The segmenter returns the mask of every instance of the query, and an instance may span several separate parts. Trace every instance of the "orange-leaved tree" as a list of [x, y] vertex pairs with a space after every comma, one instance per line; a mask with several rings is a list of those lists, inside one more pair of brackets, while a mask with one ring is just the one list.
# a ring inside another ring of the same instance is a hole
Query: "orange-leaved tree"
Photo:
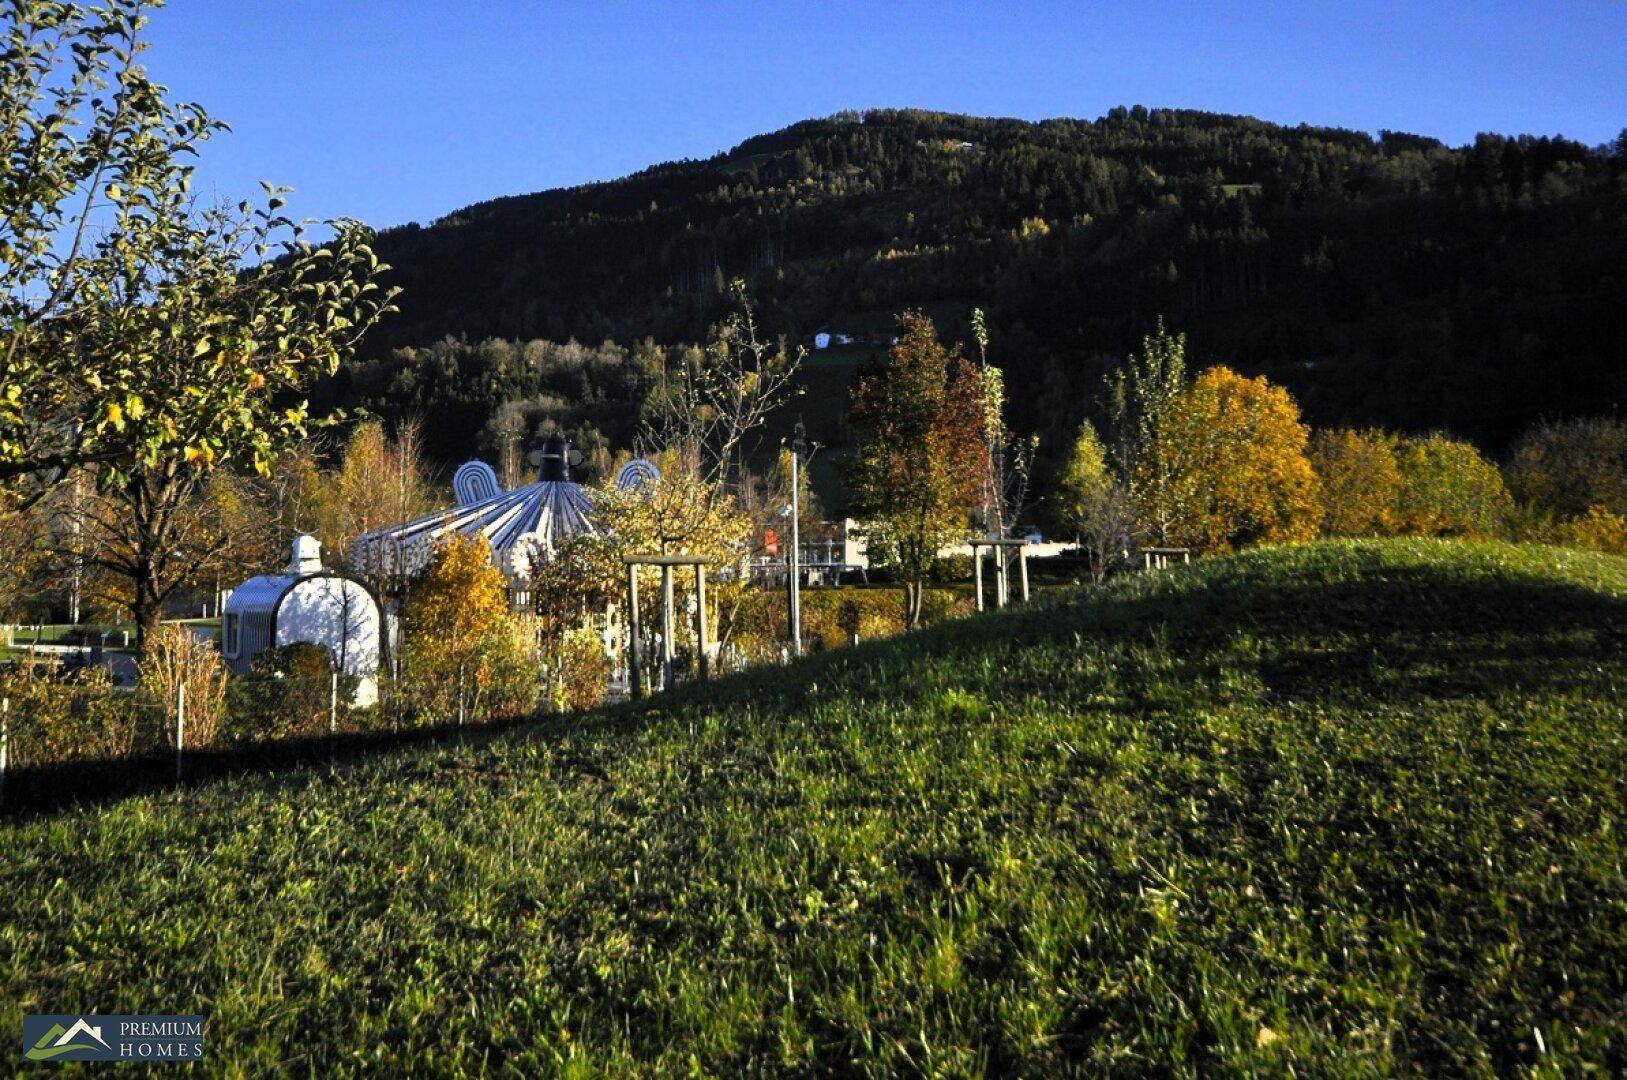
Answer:
[[484, 539], [454, 536], [442, 541], [422, 576], [409, 588], [404, 615], [405, 627], [403, 657], [406, 678], [420, 690], [424, 704], [439, 711], [475, 713], [483, 706], [508, 711], [527, 711], [535, 706], [539, 686], [537, 662], [524, 624], [511, 613], [504, 577], [492, 565], [490, 548]]
[[862, 368], [854, 387], [849, 418], [857, 440], [857, 452], [848, 474], [851, 508], [862, 524], [870, 560], [893, 571], [904, 584], [906, 625], [912, 628], [919, 625], [923, 583], [941, 548], [966, 539], [972, 512], [982, 497], [989, 466], [982, 387], [977, 372], [962, 356], [939, 343], [932, 321], [916, 311], [900, 316], [898, 342], [881, 361]]
[[1137, 462], [1139, 468], [1159, 468], [1178, 492], [1171, 532], [1176, 542], [1208, 550], [1224, 550], [1249, 544], [1301, 540], [1314, 536], [1322, 515], [1319, 483], [1306, 454], [1309, 433], [1290, 394], [1261, 377], [1246, 378], [1222, 365], [1205, 370], [1175, 400], [1148, 454]]
[[1321, 528], [1329, 536], [1388, 535], [1399, 528], [1398, 510], [1402, 480], [1390, 439], [1381, 433], [1342, 428], [1316, 431], [1310, 441], [1310, 461], [1321, 483], [1324, 511]]

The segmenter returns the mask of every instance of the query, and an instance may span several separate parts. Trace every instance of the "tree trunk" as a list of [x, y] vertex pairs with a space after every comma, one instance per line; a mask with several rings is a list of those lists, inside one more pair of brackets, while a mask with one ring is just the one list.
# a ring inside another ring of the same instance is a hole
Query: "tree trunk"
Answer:
[[162, 603], [151, 595], [145, 583], [137, 582], [131, 606], [132, 615], [136, 625], [136, 645], [138, 655], [145, 656], [148, 649], [156, 639], [155, 635], [161, 625]]
[[907, 629], [913, 630], [919, 627], [922, 603], [922, 583], [917, 580], [905, 582], [905, 620]]

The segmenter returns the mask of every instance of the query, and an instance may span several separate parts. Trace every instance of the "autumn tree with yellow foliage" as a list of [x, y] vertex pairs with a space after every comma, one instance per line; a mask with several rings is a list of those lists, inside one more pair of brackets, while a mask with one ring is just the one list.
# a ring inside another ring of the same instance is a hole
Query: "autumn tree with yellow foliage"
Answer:
[[1564, 546], [1600, 551], [1620, 555], [1627, 555], [1627, 517], [1599, 505], [1594, 505], [1584, 513], [1561, 523], [1555, 528], [1554, 539]]
[[1120, 560], [1135, 530], [1133, 506], [1129, 494], [1113, 474], [1107, 453], [1092, 424], [1086, 421], [1082, 425], [1064, 463], [1053, 500], [1054, 508], [1063, 521], [1070, 527], [1087, 555], [1093, 579], [1101, 582]]
[[1421, 437], [1392, 437], [1391, 446], [1401, 477], [1398, 511], [1401, 531], [1409, 534], [1483, 538], [1498, 538], [1507, 532], [1514, 506], [1498, 468], [1469, 442], [1438, 434]]
[[1310, 460], [1322, 486], [1323, 532], [1331, 536], [1386, 535], [1399, 529], [1399, 507], [1402, 479], [1389, 436], [1343, 428], [1315, 432], [1310, 441]]
[[1174, 542], [1205, 550], [1225, 550], [1249, 544], [1304, 540], [1314, 537], [1322, 516], [1320, 484], [1307, 456], [1309, 433], [1290, 394], [1261, 377], [1246, 378], [1222, 365], [1205, 370], [1175, 398], [1147, 451], [1138, 458], [1137, 467], [1165, 478], [1169, 535]]
[[484, 539], [456, 535], [441, 542], [424, 573], [409, 589], [404, 612], [403, 675], [417, 706], [442, 716], [525, 713], [535, 708], [538, 691], [538, 663], [527, 626], [510, 609], [505, 578], [492, 564], [490, 547]]

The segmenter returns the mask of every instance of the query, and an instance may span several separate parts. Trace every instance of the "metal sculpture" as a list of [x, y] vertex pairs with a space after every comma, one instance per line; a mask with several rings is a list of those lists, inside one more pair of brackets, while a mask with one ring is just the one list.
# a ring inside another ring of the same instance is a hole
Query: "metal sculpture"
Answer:
[[642, 491], [659, 483], [661, 476], [656, 464], [645, 458], [634, 458], [625, 464], [618, 472], [615, 478], [615, 484], [618, 489], [625, 491], [637, 490]]
[[497, 498], [502, 494], [502, 488], [494, 469], [484, 461], [472, 460], [460, 466], [453, 476], [452, 484], [459, 507], [468, 507]]

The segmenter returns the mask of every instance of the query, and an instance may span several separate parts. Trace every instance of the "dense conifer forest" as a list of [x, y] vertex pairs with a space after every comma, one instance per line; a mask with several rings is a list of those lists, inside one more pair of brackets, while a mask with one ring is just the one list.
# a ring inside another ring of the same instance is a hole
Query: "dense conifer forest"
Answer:
[[1548, 137], [1484, 135], [1460, 149], [1417, 135], [1282, 126], [1246, 117], [1135, 107], [1091, 121], [986, 119], [909, 110], [838, 114], [751, 139], [712, 159], [663, 164], [617, 181], [494, 200], [381, 234], [377, 247], [403, 289], [400, 312], [370, 337], [366, 353], [317, 394], [318, 403], [435, 416], [430, 451], [447, 460], [493, 445], [495, 429], [552, 421], [590, 443], [624, 442], [661, 349], [699, 340], [728, 309], [728, 281], [746, 279], [765, 329], [805, 341], [820, 329], [878, 341], [900, 309], [923, 308], [949, 336], [965, 337], [972, 307], [987, 310], [993, 338], [989, 356], [1007, 370], [1015, 426], [1059, 447], [1098, 399], [1102, 377], [1160, 318], [1188, 334], [1195, 363], [1222, 362], [1288, 386], [1314, 424], [1378, 424], [1405, 430], [1447, 429], [1498, 450], [1535, 419], [1616, 411], [1627, 396], [1627, 348], [1615, 329], [1627, 283], [1627, 136], [1604, 148]]

